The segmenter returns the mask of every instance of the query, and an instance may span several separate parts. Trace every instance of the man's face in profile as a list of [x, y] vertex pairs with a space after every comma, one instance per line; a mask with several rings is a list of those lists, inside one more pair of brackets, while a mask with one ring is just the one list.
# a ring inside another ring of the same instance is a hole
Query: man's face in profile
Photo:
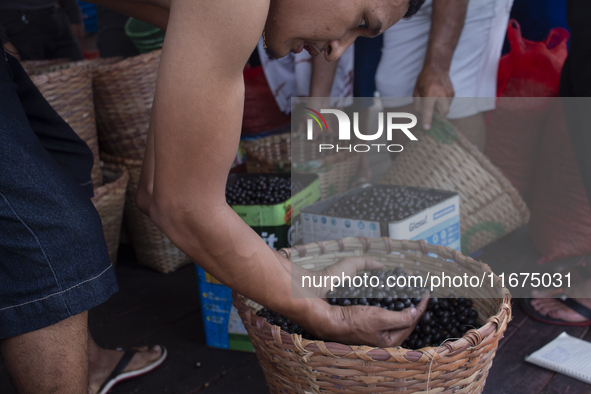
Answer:
[[409, 9], [409, 0], [271, 0], [271, 4], [265, 27], [265, 34], [268, 54], [274, 58], [284, 57], [291, 52], [297, 53], [305, 49], [313, 56], [319, 54], [324, 51], [324, 56], [330, 61], [338, 59], [341, 55], [355, 40], [358, 36], [373, 37], [379, 35], [403, 17]]

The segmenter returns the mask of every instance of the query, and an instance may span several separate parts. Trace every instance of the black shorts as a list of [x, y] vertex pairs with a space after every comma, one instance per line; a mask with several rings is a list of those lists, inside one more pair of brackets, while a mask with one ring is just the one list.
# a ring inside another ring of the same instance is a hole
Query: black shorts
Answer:
[[105, 301], [118, 289], [104, 239], [100, 218], [90, 199], [93, 189], [90, 174], [93, 162], [92, 152], [59, 115], [54, 111], [31, 81], [16, 59], [6, 53], [0, 45], [0, 339], [14, 336], [42, 328], [87, 310]]

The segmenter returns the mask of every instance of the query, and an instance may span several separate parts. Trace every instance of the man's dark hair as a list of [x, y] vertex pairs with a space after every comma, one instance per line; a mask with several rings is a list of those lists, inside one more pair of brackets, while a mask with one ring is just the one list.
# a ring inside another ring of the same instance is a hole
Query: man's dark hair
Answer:
[[425, 0], [410, 0], [409, 2], [409, 6], [407, 12], [404, 16], [403, 18], [405, 19], [409, 19], [410, 18], [419, 11], [423, 4], [424, 4]]

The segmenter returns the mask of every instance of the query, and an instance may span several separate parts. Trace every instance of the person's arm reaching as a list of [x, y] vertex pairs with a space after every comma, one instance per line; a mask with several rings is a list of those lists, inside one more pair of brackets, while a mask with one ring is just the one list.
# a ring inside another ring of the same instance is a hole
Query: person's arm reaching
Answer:
[[[328, 62], [322, 53], [311, 58], [311, 73], [309, 97], [315, 99], [309, 99], [306, 104], [315, 108], [331, 108], [330, 98], [335, 75], [340, 60], [332, 61]], [[306, 130], [306, 126], [304, 121], [300, 121], [297, 133], [303, 134]], [[334, 117], [326, 117], [330, 130], [333, 130]], [[314, 136], [318, 136], [320, 131], [314, 123]]]
[[[309, 298], [292, 297], [292, 271], [302, 273], [303, 269], [296, 266], [269, 247], [227, 204], [225, 198], [226, 180], [239, 142], [244, 96], [242, 71], [261, 34], [269, 5], [268, 1], [219, 0], [214, 2], [197, 2], [190, 0], [173, 0], [159, 71], [145, 162], [141, 178], [139, 204], [173, 243], [224, 284], [257, 302], [286, 316], [319, 337], [350, 343], [360, 343], [388, 346], [401, 343], [414, 327], [426, 304], [401, 312], [389, 312], [380, 308], [362, 307], [343, 308], [331, 306], [311, 293]], [[375, 262], [351, 260], [345, 266], [347, 272], [375, 268]]]
[[310, 97], [330, 97], [333, 83], [336, 72], [339, 62], [339, 60], [328, 62], [322, 54], [321, 54], [316, 56], [312, 57], [312, 71], [310, 85]]
[[433, 113], [436, 108], [442, 114], [446, 115], [455, 93], [449, 75], [452, 58], [463, 28], [469, 0], [433, 0], [432, 20], [428, 48], [423, 67], [416, 84], [414, 93], [417, 110], [421, 112], [424, 129], [430, 129]]

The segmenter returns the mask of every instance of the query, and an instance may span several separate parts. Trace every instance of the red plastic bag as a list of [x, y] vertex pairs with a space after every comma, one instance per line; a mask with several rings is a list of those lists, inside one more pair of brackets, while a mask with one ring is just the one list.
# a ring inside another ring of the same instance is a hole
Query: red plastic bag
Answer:
[[560, 76], [561, 70], [568, 53], [567, 43], [570, 36], [569, 32], [563, 28], [555, 28], [551, 30], [547, 39], [542, 42], [529, 41], [522, 37], [519, 23], [513, 19], [509, 22], [507, 34], [511, 48], [510, 52], [501, 58], [499, 65], [497, 93], [497, 97], [551, 97], [558, 96]]
[[496, 109], [487, 116], [488, 133], [485, 153], [495, 165], [499, 167], [520, 193], [525, 201], [529, 203], [534, 167], [541, 137], [541, 133], [555, 99], [549, 98], [558, 96], [560, 73], [567, 55], [568, 31], [562, 28], [554, 28], [544, 42], [536, 42], [523, 39], [519, 25], [515, 20], [510, 20], [507, 34], [511, 45], [510, 53], [502, 57], [499, 67], [498, 82], [498, 98]]
[[245, 86], [245, 101], [242, 128], [242, 133], [250, 135], [281, 129], [290, 123], [290, 115], [283, 114], [277, 104], [274, 96], [268, 84], [262, 67], [247, 68], [243, 71]]
[[557, 100], [544, 131], [539, 158], [535, 173], [531, 209], [530, 231], [534, 245], [543, 255], [548, 260], [578, 256], [591, 253], [591, 212], [569, 133], [563, 113], [561, 102]]

